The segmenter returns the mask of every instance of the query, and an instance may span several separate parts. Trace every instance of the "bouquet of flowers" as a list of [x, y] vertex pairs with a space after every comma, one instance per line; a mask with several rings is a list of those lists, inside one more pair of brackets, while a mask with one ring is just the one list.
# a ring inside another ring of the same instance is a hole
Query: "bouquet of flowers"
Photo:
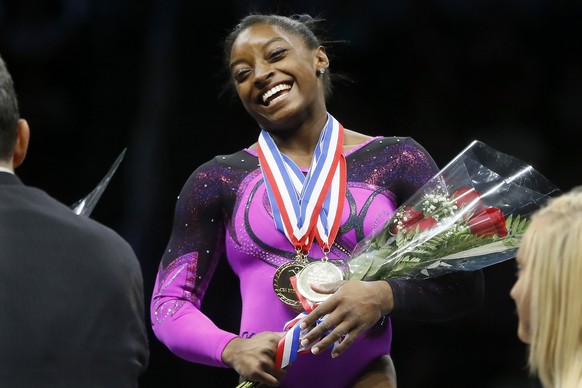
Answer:
[[348, 264], [349, 270], [347, 278], [357, 280], [373, 280], [393, 278], [427, 278], [458, 270], [473, 271], [515, 257], [522, 236], [529, 223], [528, 216], [550, 197], [559, 193], [559, 189], [533, 168], [516, 158], [498, 151], [479, 141], [473, 141], [398, 209], [389, 221], [376, 233], [361, 241], [356, 247]]

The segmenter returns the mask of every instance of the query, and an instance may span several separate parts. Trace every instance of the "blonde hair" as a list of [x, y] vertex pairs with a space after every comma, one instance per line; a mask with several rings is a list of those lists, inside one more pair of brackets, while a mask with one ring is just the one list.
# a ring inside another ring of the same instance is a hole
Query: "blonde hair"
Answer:
[[558, 388], [582, 387], [582, 187], [578, 187], [549, 201], [547, 205], [536, 212], [522, 242], [523, 256], [527, 258], [528, 285], [531, 295], [529, 366], [532, 374], [537, 374], [545, 387]]

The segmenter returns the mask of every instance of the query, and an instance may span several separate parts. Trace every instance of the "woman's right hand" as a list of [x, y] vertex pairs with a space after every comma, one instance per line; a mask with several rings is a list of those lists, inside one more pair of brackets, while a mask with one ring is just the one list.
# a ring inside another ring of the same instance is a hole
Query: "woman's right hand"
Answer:
[[262, 383], [271, 386], [279, 386], [281, 378], [285, 375], [285, 370], [276, 370], [275, 363], [277, 348], [279, 341], [286, 333], [268, 332], [263, 332], [248, 338], [242, 338], [238, 337], [230, 341], [225, 348], [222, 355], [223, 362], [237, 371], [243, 380], [249, 380]]

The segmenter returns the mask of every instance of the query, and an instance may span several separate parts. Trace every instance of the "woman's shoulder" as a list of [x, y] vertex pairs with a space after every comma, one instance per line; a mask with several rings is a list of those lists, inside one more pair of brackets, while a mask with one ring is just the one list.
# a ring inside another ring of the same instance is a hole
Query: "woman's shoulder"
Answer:
[[242, 169], [245, 170], [254, 169], [258, 167], [258, 160], [256, 151], [249, 148], [245, 148], [230, 154], [217, 154], [196, 167], [194, 173], [203, 171], [214, 170], [222, 170], [229, 171]]
[[187, 181], [203, 182], [207, 185], [220, 186], [221, 182], [227, 181], [232, 182], [241, 180], [246, 176], [259, 169], [258, 157], [251, 151], [247, 149], [243, 149], [230, 154], [220, 154], [213, 157], [197, 167], [191, 174]]
[[245, 150], [240, 150], [232, 154], [216, 155], [194, 169], [186, 180], [182, 188], [180, 196], [187, 198], [195, 198], [195, 194], [206, 195], [210, 197], [214, 195], [219, 196], [224, 192], [231, 193], [236, 193], [235, 187], [251, 174], [256, 174], [259, 167], [257, 158]]

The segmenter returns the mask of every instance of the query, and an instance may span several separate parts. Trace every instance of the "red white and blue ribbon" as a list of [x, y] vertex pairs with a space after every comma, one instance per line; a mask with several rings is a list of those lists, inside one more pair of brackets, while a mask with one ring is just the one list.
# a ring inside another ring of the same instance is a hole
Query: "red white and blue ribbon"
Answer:
[[[275, 369], [282, 369], [294, 362], [298, 355], [310, 352], [311, 347], [318, 341], [318, 339], [311, 341], [308, 345], [304, 346], [300, 343], [303, 337], [309, 330], [309, 328], [303, 329], [299, 328], [301, 323], [308, 313], [306, 312], [302, 312], [296, 317], [285, 324], [286, 335], [281, 338], [278, 345], [275, 362]], [[316, 325], [318, 325], [326, 318], [325, 317], [317, 320]], [[334, 347], [341, 342], [342, 338], [334, 343], [332, 346]], [[324, 335], [328, 335], [327, 331]]]
[[[319, 339], [312, 341], [306, 346], [301, 345], [301, 341], [303, 337], [309, 330], [309, 328], [301, 329], [300, 325], [303, 320], [313, 309], [317, 307], [317, 304], [312, 304], [303, 297], [296, 289], [296, 277], [294, 276], [289, 279], [295, 291], [298, 296], [305, 311], [301, 313], [284, 325], [284, 330], [288, 332], [281, 338], [278, 344], [275, 362], [275, 369], [281, 369], [294, 362], [299, 354], [308, 353], [312, 347]], [[327, 316], [316, 320], [316, 326], [320, 324]], [[334, 347], [341, 342], [342, 338], [334, 343]], [[327, 332], [322, 335], [327, 335]]]
[[287, 332], [285, 336], [280, 341], [278, 345], [275, 362], [275, 369], [281, 369], [294, 362], [296, 358], [299, 354], [308, 352], [311, 346], [303, 347], [300, 343], [303, 334], [299, 324], [307, 314], [306, 312], [302, 312], [296, 317], [285, 324], [284, 328]]
[[[303, 336], [309, 330], [307, 329], [302, 330], [300, 327], [302, 321], [317, 305], [308, 304], [307, 300], [303, 298], [296, 288], [296, 277], [294, 276], [290, 278], [292, 286], [298, 296], [305, 311], [296, 316], [295, 318], [285, 323], [284, 328], [287, 332], [285, 336], [281, 338], [278, 344], [275, 362], [275, 369], [281, 369], [294, 362], [297, 356], [303, 353], [307, 353], [316, 341], [312, 341], [308, 346], [302, 346], [300, 342]], [[317, 320], [316, 324], [319, 324], [321, 320]]]
[[308, 253], [314, 238], [318, 240], [323, 249], [328, 250], [338, 232], [346, 188], [346, 164], [343, 152], [343, 126], [328, 113], [328, 120], [320, 135], [308, 173], [304, 174], [298, 166], [288, 157], [280, 152], [268, 131], [262, 130], [259, 137], [258, 148], [259, 161], [263, 174], [277, 229], [284, 233], [294, 247]]

